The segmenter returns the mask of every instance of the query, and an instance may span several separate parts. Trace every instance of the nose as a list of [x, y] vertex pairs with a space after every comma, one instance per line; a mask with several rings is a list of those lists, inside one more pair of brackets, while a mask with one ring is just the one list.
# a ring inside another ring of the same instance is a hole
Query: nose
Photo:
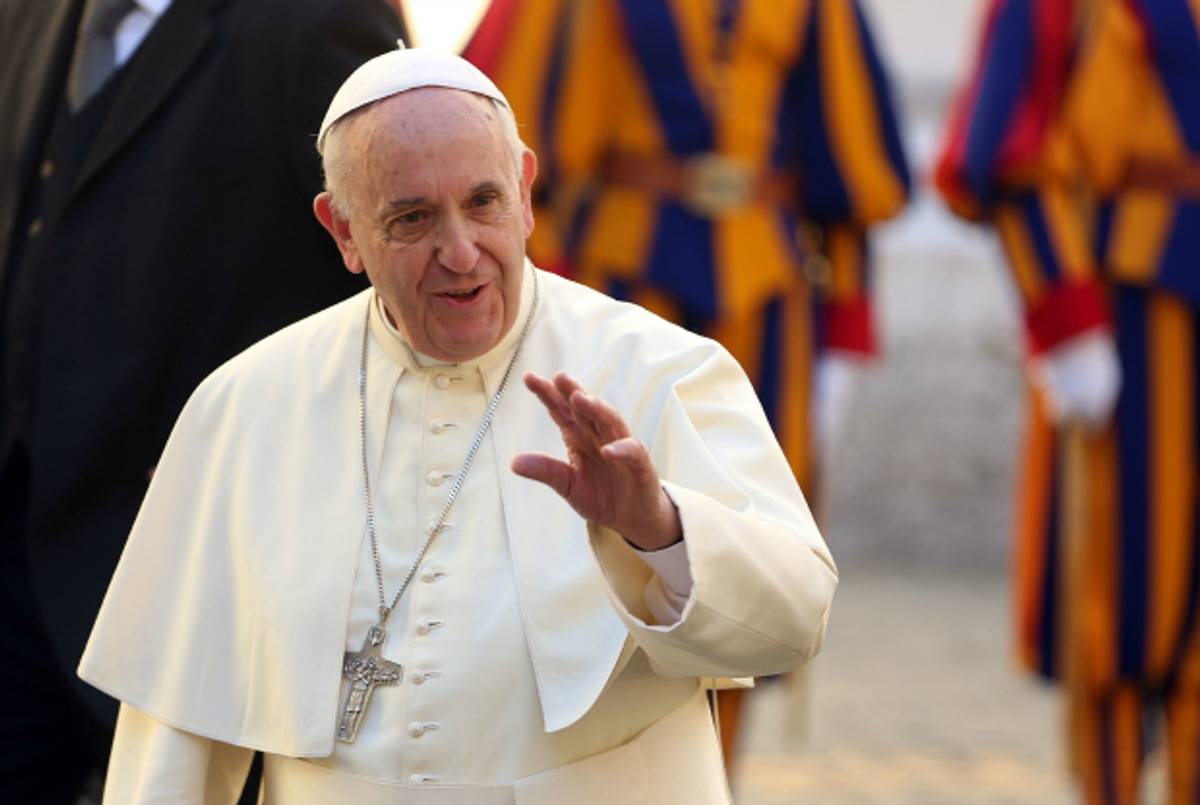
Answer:
[[476, 242], [474, 227], [463, 215], [447, 215], [440, 222], [435, 257], [442, 266], [453, 272], [463, 274], [471, 272], [479, 261], [480, 250]]

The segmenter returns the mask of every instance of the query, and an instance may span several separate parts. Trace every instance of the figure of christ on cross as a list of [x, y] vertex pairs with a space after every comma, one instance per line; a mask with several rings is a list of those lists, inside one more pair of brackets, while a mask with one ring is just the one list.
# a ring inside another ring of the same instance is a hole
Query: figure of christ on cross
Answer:
[[386, 631], [377, 624], [368, 630], [362, 649], [357, 652], [345, 652], [343, 664], [343, 674], [351, 683], [338, 725], [336, 736], [337, 740], [351, 744], [355, 739], [372, 692], [376, 686], [397, 684], [402, 678], [403, 669], [401, 665], [383, 659], [381, 655], [382, 646], [386, 638]]

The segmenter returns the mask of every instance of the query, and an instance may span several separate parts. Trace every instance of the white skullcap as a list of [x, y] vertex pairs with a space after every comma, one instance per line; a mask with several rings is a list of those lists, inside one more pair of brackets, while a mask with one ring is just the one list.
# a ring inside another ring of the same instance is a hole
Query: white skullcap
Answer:
[[324, 139], [330, 127], [339, 120], [353, 111], [382, 99], [414, 89], [426, 87], [444, 87], [471, 92], [496, 100], [510, 108], [506, 98], [489, 78], [471, 63], [451, 53], [431, 49], [407, 48], [399, 41], [399, 49], [374, 57], [355, 70], [343, 83], [332, 100], [320, 128], [317, 141], [317, 150], [323, 153]]

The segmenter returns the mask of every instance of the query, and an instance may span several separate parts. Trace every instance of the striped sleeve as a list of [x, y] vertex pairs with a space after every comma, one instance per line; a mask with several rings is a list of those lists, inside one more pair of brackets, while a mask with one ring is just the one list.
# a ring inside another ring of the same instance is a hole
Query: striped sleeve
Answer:
[[1107, 304], [1098, 278], [1094, 229], [1088, 204], [1072, 184], [1069, 173], [1058, 168], [1061, 139], [1065, 102], [1073, 75], [1073, 51], [1080, 32], [1079, 4], [1074, 0], [995, 0], [989, 10], [973, 74], [956, 101], [935, 175], [935, 184], [951, 210], [968, 219], [988, 218], [996, 227], [1024, 307], [1026, 330], [1032, 354], [1042, 353], [1087, 330], [1108, 325]]

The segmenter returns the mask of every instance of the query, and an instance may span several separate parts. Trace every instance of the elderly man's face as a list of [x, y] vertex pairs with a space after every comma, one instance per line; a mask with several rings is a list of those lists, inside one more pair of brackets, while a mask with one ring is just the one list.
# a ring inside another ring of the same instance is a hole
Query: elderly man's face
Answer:
[[513, 325], [518, 313], [524, 261], [524, 244], [533, 227], [529, 190], [537, 167], [532, 153], [527, 152], [519, 174], [493, 105], [482, 97], [454, 90], [431, 88], [406, 92], [374, 105], [344, 133], [343, 151], [353, 163], [345, 192], [351, 210], [347, 220], [331, 209], [327, 193], [317, 197], [315, 205], [317, 216], [336, 239], [349, 271], [366, 272], [392, 319], [416, 350], [439, 360], [455, 362], [475, 358], [492, 348]]

